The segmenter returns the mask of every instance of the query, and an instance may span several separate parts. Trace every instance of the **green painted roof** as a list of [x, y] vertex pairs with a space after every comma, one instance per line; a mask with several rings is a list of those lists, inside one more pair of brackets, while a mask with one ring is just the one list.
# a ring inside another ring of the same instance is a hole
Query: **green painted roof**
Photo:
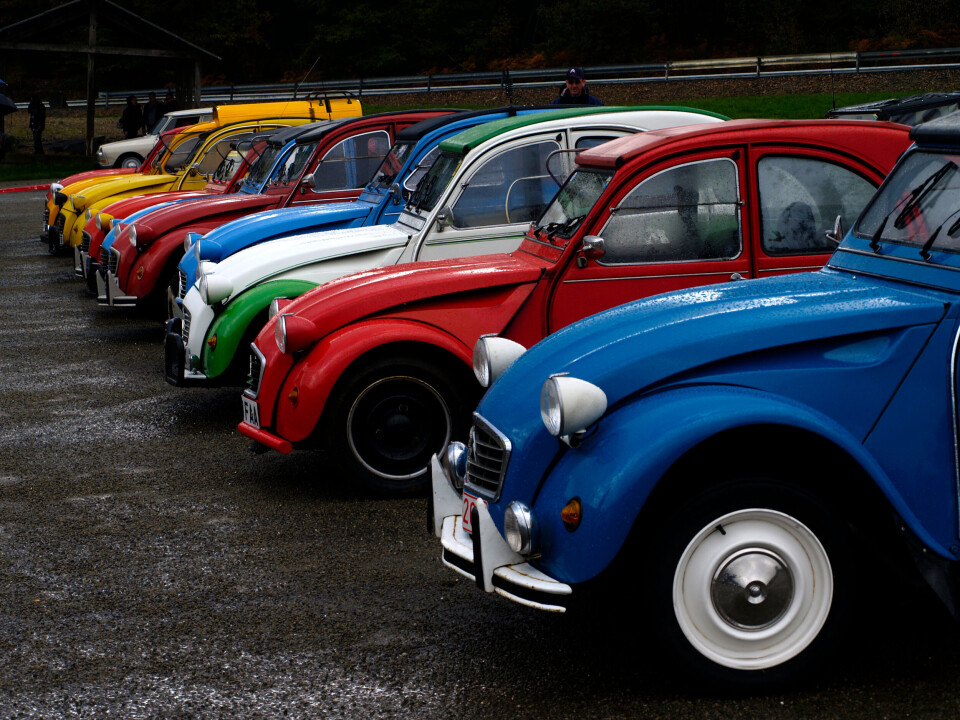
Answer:
[[648, 110], [653, 111], [675, 111], [692, 112], [728, 120], [726, 116], [711, 112], [682, 106], [579, 106], [501, 119], [478, 125], [443, 141], [440, 145], [441, 151], [463, 154], [489, 139], [508, 131], [543, 122], [571, 117], [619, 112]]

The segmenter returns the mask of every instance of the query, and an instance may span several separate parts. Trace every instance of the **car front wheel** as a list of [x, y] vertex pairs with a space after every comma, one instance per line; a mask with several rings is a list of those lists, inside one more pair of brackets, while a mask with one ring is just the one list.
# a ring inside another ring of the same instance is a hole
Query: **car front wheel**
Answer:
[[778, 482], [750, 482], [736, 483], [702, 493], [678, 509], [663, 528], [664, 551], [658, 563], [658, 598], [660, 610], [671, 617], [664, 627], [668, 644], [681, 663], [713, 683], [727, 688], [775, 685], [802, 672], [831, 645], [841, 620], [851, 604], [852, 570], [844, 524], [823, 504], [800, 488]]

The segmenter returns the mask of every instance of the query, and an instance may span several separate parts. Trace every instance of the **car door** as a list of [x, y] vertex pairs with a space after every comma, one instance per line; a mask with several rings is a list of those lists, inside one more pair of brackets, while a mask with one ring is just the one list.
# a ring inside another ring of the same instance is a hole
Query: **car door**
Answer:
[[753, 276], [742, 199], [746, 185], [744, 149], [727, 149], [697, 152], [657, 163], [625, 182], [614, 195], [609, 209], [585, 231], [603, 239], [603, 255], [587, 257], [582, 251], [560, 272], [554, 284], [544, 318], [547, 333], [587, 316], [629, 301], [669, 291], [749, 277]]
[[825, 150], [769, 147], [751, 150], [752, 190], [757, 200], [750, 203], [752, 223], [758, 230], [752, 238], [757, 275], [761, 277], [780, 273], [816, 270], [823, 266], [837, 245], [825, 236], [833, 227], [837, 216], [841, 217], [845, 227], [850, 227], [873, 196], [883, 177], [876, 171], [853, 158]]

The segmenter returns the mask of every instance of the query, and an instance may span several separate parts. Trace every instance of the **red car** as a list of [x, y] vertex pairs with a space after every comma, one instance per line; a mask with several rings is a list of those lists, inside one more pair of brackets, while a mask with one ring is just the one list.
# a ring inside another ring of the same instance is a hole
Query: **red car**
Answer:
[[746, 121], [658, 130], [614, 140], [579, 154], [577, 167], [515, 253], [385, 267], [325, 284], [280, 307], [252, 344], [251, 387], [243, 393], [244, 417], [239, 432], [269, 448], [288, 453], [294, 444], [322, 441], [355, 479], [383, 492], [407, 493], [427, 486], [429, 459], [451, 440], [464, 435], [481, 388], [471, 371], [473, 347], [481, 335], [496, 334], [527, 347], [576, 320], [631, 300], [671, 290], [822, 267], [835, 245], [826, 235], [839, 215], [851, 224], [909, 143], [907, 126], [864, 121]]
[[[235, 194], [174, 204], [157, 209], [121, 229], [108, 250], [105, 243], [100, 252], [101, 271], [98, 275], [98, 303], [119, 306], [134, 306], [145, 304], [166, 310], [166, 299], [179, 295], [177, 266], [184, 253], [184, 239], [188, 233], [204, 234], [224, 223], [252, 213], [292, 206], [355, 200], [392, 145], [397, 131], [421, 121], [454, 110], [417, 110], [340, 119], [318, 123], [316, 129], [296, 136], [296, 145], [285, 158], [279, 158], [270, 177], [255, 177], [249, 173], [244, 185], [263, 186], [259, 192], [251, 193], [243, 189]], [[270, 144], [285, 134], [279, 133], [270, 139]], [[267, 172], [271, 166], [261, 162]]]

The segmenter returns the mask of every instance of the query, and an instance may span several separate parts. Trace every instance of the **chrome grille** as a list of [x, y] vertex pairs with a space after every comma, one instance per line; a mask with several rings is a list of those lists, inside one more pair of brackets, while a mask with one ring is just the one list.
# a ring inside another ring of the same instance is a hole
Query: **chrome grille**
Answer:
[[191, 312], [184, 306], [182, 310], [183, 315], [182, 320], [182, 338], [185, 344], [187, 343], [189, 336], [191, 321]]
[[91, 237], [89, 233], [85, 230], [81, 232], [81, 249], [83, 252], [88, 254], [89, 252], [91, 241]]
[[469, 440], [465, 485], [470, 487], [478, 495], [495, 501], [499, 498], [511, 451], [511, 443], [505, 436], [475, 413]]
[[187, 278], [186, 274], [183, 270], [178, 268], [179, 280], [179, 290], [178, 292], [179, 298], [184, 299], [187, 291]]
[[108, 248], [101, 247], [99, 258], [99, 263], [101, 268], [108, 268], [109, 262], [110, 252]]
[[108, 271], [116, 277], [118, 274], [118, 267], [120, 259], [120, 252], [111, 247], [109, 251], [108, 264]]
[[249, 367], [249, 376], [247, 380], [248, 387], [252, 392], [254, 398], [258, 395], [265, 365], [265, 359], [255, 346], [251, 344], [250, 348]]

